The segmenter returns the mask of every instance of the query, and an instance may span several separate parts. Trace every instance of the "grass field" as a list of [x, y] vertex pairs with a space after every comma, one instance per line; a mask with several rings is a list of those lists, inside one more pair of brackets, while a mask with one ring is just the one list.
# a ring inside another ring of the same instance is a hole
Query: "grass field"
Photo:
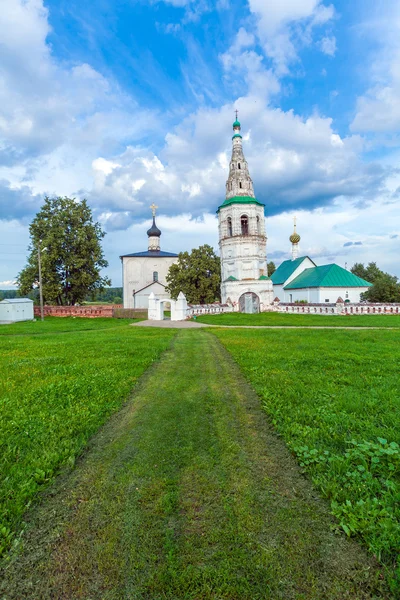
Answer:
[[338, 526], [349, 535], [360, 538], [386, 567], [393, 592], [400, 595], [400, 571], [399, 560], [400, 538], [400, 402], [399, 385], [400, 331], [285, 331], [214, 329], [214, 333], [231, 353], [261, 398], [266, 411], [305, 471], [309, 473], [324, 496], [330, 500], [332, 511], [338, 520]]
[[87, 331], [91, 330], [96, 331], [103, 329], [110, 329], [118, 327], [125, 327], [129, 324], [139, 320], [140, 319], [119, 319], [109, 318], [59, 317], [45, 317], [43, 322], [39, 319], [35, 321], [26, 321], [0, 325], [0, 336], [7, 335], [27, 335], [49, 333], [49, 334], [56, 333]]
[[[175, 332], [171, 330], [138, 329], [128, 326], [129, 322], [109, 319], [89, 319], [49, 318], [43, 322], [22, 323], [0, 327], [0, 418], [1, 483], [0, 488], [0, 552], [8, 547], [20, 525], [22, 515], [40, 489], [49, 482], [63, 465], [71, 465], [89, 438], [109, 416], [126, 401], [138, 378], [168, 346]], [[10, 330], [17, 335], [5, 335]]]
[[266, 312], [257, 314], [231, 313], [227, 313], [219, 315], [204, 315], [197, 317], [197, 321], [211, 324], [229, 326], [240, 326], [244, 325], [257, 326], [308, 326], [341, 327], [400, 327], [400, 315], [359, 315], [348, 316], [328, 315], [308, 315], [294, 314], [292, 315], [280, 313]]
[[282, 441], [271, 431], [256, 395], [241, 375], [237, 366], [215, 337], [207, 331], [179, 331], [170, 348], [137, 387], [133, 398], [91, 441], [89, 450], [73, 472], [67, 473], [31, 515], [24, 538], [24, 552], [14, 557], [0, 575], [0, 598], [18, 600], [22, 598], [93, 600], [359, 600], [390, 597], [377, 565], [357, 544], [333, 533], [327, 508], [304, 477]]

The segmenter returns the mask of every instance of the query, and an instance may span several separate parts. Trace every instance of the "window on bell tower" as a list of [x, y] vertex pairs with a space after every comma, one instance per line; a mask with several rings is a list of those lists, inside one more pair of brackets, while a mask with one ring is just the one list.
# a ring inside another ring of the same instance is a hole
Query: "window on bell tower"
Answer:
[[258, 215], [256, 219], [257, 227], [257, 234], [260, 235], [261, 233], [261, 225], [259, 216]]
[[228, 236], [232, 237], [232, 221], [231, 217], [228, 217], [227, 222]]
[[242, 215], [241, 218], [241, 234], [244, 235], [248, 235], [249, 232], [248, 227], [248, 218], [246, 215]]

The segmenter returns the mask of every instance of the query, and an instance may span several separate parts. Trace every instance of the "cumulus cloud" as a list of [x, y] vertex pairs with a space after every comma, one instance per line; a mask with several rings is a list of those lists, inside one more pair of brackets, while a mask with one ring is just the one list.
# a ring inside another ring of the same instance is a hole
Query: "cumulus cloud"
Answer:
[[298, 47], [311, 44], [312, 39], [312, 32], [315, 27], [320, 27], [332, 19], [334, 15], [334, 9], [332, 5], [326, 6], [318, 0], [282, 0], [278, 3], [273, 0], [249, 0], [250, 11], [258, 18], [258, 36], [268, 57], [272, 59], [278, 73], [282, 75], [287, 73], [289, 65], [298, 59]]
[[[337, 198], [344, 197], [364, 204], [385, 191], [385, 183], [390, 170], [376, 163], [363, 163], [359, 156], [364, 144], [356, 135], [342, 138], [332, 129], [332, 120], [315, 115], [307, 118], [267, 106], [250, 96], [237, 99], [242, 129], [244, 149], [254, 183], [257, 197], [265, 203], [268, 215], [273, 215], [293, 207], [307, 209], [330, 204]], [[158, 154], [146, 149], [131, 146], [123, 153], [110, 160], [102, 159], [94, 162], [94, 187], [85, 193], [95, 206], [109, 208], [108, 221], [113, 228], [126, 226], [130, 219], [144, 217], [148, 212], [148, 207], [154, 199], [165, 214], [172, 215], [187, 211], [196, 216], [213, 211], [222, 203], [231, 151], [231, 133], [229, 125], [234, 117], [234, 106], [227, 105], [219, 109], [202, 109], [188, 116], [166, 136], [164, 145]], [[125, 213], [123, 220], [116, 217], [117, 212]]]
[[383, 20], [380, 9], [379, 17], [375, 14], [374, 26], [364, 27], [368, 34], [379, 47], [378, 52], [374, 47], [374, 53], [370, 61], [370, 68], [366, 75], [367, 89], [364, 94], [358, 97], [355, 117], [351, 125], [353, 131], [381, 133], [390, 133], [392, 138], [394, 132], [399, 133], [400, 129], [400, 104], [398, 100], [400, 93], [400, 8], [398, 3], [389, 3], [384, 6], [387, 11]]
[[[1, 40], [0, 49], [0, 159], [5, 165], [19, 164], [49, 154], [62, 146], [94, 148], [111, 147], [117, 148], [123, 140], [132, 135], [138, 137], [154, 125], [155, 115], [147, 110], [139, 109], [134, 101], [123, 94], [115, 83], [106, 79], [88, 64], [77, 64], [67, 67], [60, 65], [53, 59], [50, 47], [46, 40], [49, 33], [48, 12], [41, 0], [3, 0], [0, 21]], [[135, 109], [135, 119], [130, 118]]]

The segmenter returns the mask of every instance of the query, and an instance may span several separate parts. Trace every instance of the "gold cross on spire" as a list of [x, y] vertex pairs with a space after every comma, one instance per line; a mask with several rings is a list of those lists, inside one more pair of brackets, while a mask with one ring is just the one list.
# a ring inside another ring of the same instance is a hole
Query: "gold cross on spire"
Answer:
[[294, 216], [294, 231], [296, 231], [296, 216]]
[[238, 111], [236, 108], [235, 112], [236, 116], [236, 121], [238, 118]]
[[156, 209], [159, 207], [154, 204], [154, 201], [150, 207], [151, 208], [153, 217], [155, 217], [156, 213]]

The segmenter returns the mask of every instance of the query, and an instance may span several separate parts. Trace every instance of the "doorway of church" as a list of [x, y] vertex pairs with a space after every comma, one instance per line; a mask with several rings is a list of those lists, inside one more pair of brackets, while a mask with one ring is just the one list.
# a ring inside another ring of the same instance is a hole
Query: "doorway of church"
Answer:
[[251, 314], [260, 312], [260, 302], [259, 298], [257, 294], [250, 292], [248, 292], [241, 295], [239, 299], [239, 312]]

